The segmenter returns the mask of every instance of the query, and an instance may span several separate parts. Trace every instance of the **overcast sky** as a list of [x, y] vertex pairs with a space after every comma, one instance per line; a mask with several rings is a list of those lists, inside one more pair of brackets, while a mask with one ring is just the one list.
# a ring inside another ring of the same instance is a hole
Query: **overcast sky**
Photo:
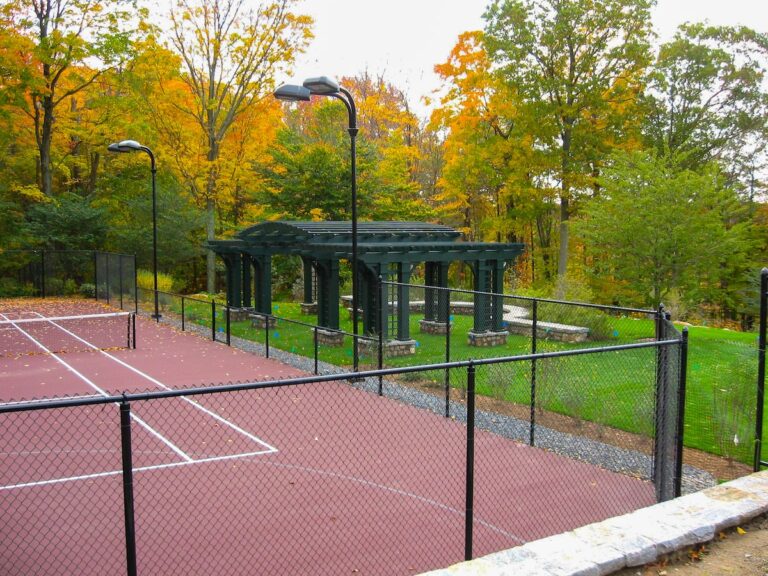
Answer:
[[[460, 33], [483, 28], [482, 14], [489, 0], [304, 0], [298, 11], [313, 16], [315, 37], [307, 52], [298, 63], [294, 78], [278, 79], [286, 81], [299, 81], [308, 76], [325, 75], [338, 77], [354, 75], [366, 69], [373, 75], [383, 74], [393, 84], [405, 90], [411, 103], [419, 114], [426, 114], [427, 110], [420, 100], [440, 85], [433, 71], [434, 65], [446, 60]], [[745, 24], [761, 32], [768, 32], [768, 0], [659, 0], [654, 13], [654, 27], [662, 39], [669, 39], [680, 22], [707, 20], [713, 24]]]

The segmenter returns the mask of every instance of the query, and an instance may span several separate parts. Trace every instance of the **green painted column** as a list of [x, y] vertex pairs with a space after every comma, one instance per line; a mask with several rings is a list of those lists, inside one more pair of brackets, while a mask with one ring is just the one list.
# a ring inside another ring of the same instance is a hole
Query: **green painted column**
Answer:
[[[447, 321], [450, 314], [449, 305], [450, 293], [446, 290], [437, 290], [437, 308], [436, 315], [437, 321], [443, 323]], [[443, 288], [448, 288], [448, 274], [450, 262], [441, 262], [437, 264], [436, 272], [437, 286]]]
[[338, 260], [316, 260], [317, 279], [318, 323], [321, 326], [334, 329], [339, 329], [339, 264]]
[[484, 332], [490, 329], [490, 310], [491, 304], [489, 296], [478, 292], [490, 292], [491, 268], [486, 260], [479, 260], [474, 265], [474, 290], [477, 292], [474, 296], [474, 324], [473, 331], [476, 333]]
[[491, 291], [495, 294], [499, 295], [491, 297], [492, 301], [491, 312], [491, 330], [498, 332], [502, 331], [503, 323], [503, 308], [504, 300], [502, 296], [503, 292], [504, 262], [500, 260], [491, 261], [492, 275], [492, 282]]
[[250, 256], [246, 254], [240, 254], [242, 270], [242, 306], [248, 308], [252, 307], [252, 278], [251, 269], [252, 265]]
[[409, 325], [410, 307], [409, 303], [410, 295], [410, 290], [408, 286], [403, 286], [403, 284], [409, 284], [411, 269], [410, 264], [397, 263], [397, 280], [400, 285], [397, 288], [397, 339], [402, 341], [406, 340], [410, 340], [410, 329]]
[[266, 314], [272, 314], [271, 285], [271, 256], [265, 255], [262, 255], [251, 258], [254, 264], [255, 274], [255, 307], [256, 311]]
[[437, 297], [437, 290], [428, 287], [438, 285], [437, 274], [437, 263], [433, 262], [425, 262], [425, 287], [425, 303], [424, 314], [425, 320], [431, 321], [435, 321], [436, 317]]
[[312, 267], [313, 260], [310, 258], [302, 257], [303, 271], [303, 302], [308, 304], [314, 302], [313, 279], [313, 265]]

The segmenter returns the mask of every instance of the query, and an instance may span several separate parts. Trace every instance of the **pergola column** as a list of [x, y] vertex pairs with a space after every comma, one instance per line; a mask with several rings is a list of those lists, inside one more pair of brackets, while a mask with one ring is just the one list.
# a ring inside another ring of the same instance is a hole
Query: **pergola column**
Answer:
[[381, 276], [383, 280], [388, 280], [382, 274], [382, 266], [378, 264], [374, 265], [368, 265], [361, 271], [359, 287], [360, 295], [359, 299], [362, 310], [363, 334], [368, 335], [378, 335], [382, 326], [386, 329], [388, 312], [388, 304], [385, 290], [379, 290], [379, 285], [378, 278]]
[[242, 306], [248, 308], [252, 308], [252, 265], [250, 256], [246, 254], [241, 254], [242, 278]]
[[492, 273], [491, 278], [491, 292], [495, 293], [491, 298], [491, 324], [490, 329], [495, 332], [501, 332], [503, 325], [503, 308], [504, 300], [502, 295], [503, 291], [504, 262], [500, 260], [491, 261], [491, 269]]
[[335, 260], [319, 260], [315, 261], [317, 276], [318, 323], [320, 326], [335, 329], [339, 329], [339, 261]]
[[[449, 306], [450, 294], [447, 289], [443, 290], [437, 290], [437, 305], [436, 318], [438, 322], [444, 323], [448, 321], [450, 314]], [[437, 286], [441, 288], [448, 288], [448, 280], [449, 262], [439, 262], [436, 271]]]
[[397, 277], [399, 285], [397, 289], [397, 340], [410, 340], [410, 334], [409, 317], [410, 315], [410, 305], [409, 301], [410, 291], [409, 287], [403, 284], [409, 284], [410, 280], [411, 268], [410, 264], [397, 263]]
[[242, 306], [241, 282], [242, 282], [242, 267], [240, 254], [222, 254], [226, 270], [226, 300], [228, 306], [238, 308]]
[[480, 292], [490, 292], [491, 284], [491, 268], [488, 261], [484, 260], [480, 260], [474, 263], [474, 289], [476, 293], [474, 295], [474, 321], [473, 332], [478, 333], [488, 331], [491, 327], [490, 319], [491, 305], [490, 297], [485, 294], [480, 294]]
[[436, 321], [437, 295], [438, 291], [431, 287], [438, 285], [437, 274], [437, 263], [433, 262], [425, 262], [425, 303], [424, 314], [425, 320], [432, 321]]
[[271, 256], [267, 255], [252, 256], [251, 259], [254, 267], [255, 285], [255, 300], [254, 304], [256, 311], [266, 314], [271, 314], [272, 310], [271, 291]]
[[306, 304], [314, 303], [313, 276], [313, 259], [302, 256], [303, 272], [303, 298], [302, 302]]

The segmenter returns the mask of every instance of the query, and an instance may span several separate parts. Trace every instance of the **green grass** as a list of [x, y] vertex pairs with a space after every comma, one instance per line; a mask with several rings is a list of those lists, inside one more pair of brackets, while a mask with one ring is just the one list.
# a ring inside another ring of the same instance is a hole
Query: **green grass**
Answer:
[[[746, 462], [751, 459], [757, 358], [755, 333], [743, 333], [704, 327], [691, 327], [685, 426], [687, 446]], [[541, 408], [647, 436], [652, 435], [656, 353], [654, 348], [541, 360], [537, 361], [537, 403]], [[530, 404], [531, 362], [516, 362], [477, 367], [477, 393], [511, 402]], [[302, 315], [298, 304], [282, 302], [274, 305], [272, 313], [282, 319], [270, 331], [270, 346], [309, 357], [314, 355], [312, 328], [285, 321], [290, 319], [314, 325], [316, 317]], [[537, 352], [543, 352], [630, 343], [654, 337], [654, 323], [651, 319], [605, 316], [608, 337], [574, 345], [539, 338]], [[531, 337], [511, 334], [505, 346], [487, 348], [468, 346], [466, 334], [472, 326], [472, 316], [453, 315], [450, 361], [527, 354], [531, 352]], [[446, 361], [445, 336], [419, 333], [420, 314], [412, 314], [410, 322], [411, 338], [417, 341], [416, 353], [410, 356], [385, 359], [385, 367], [432, 364]], [[342, 346], [319, 345], [319, 361], [345, 367], [352, 366], [352, 337], [347, 335]], [[252, 327], [249, 321], [231, 323], [231, 331], [234, 336], [265, 343], [265, 329]], [[187, 301], [187, 319], [210, 327], [210, 305]], [[360, 355], [362, 369], [377, 367], [377, 353], [375, 347], [371, 354]], [[450, 384], [457, 389], [465, 386], [465, 374], [453, 371]], [[352, 333], [352, 326], [345, 309], [340, 310], [341, 330]], [[443, 383], [443, 371], [434, 371], [423, 376]], [[224, 329], [223, 307], [219, 307], [218, 328]], [[176, 301], [170, 308], [179, 313], [180, 305]]]

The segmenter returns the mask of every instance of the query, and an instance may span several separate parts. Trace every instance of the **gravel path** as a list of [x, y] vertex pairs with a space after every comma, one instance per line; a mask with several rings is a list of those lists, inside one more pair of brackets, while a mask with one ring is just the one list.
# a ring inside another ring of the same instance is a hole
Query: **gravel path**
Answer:
[[[652, 458], [646, 454], [536, 425], [535, 433], [536, 446], [570, 458], [585, 462], [616, 472], [647, 480], [651, 478], [653, 466]], [[498, 413], [476, 410], [476, 427], [516, 441], [527, 443], [529, 439], [529, 422]], [[445, 400], [436, 396], [391, 380], [383, 380], [383, 394], [387, 397], [442, 416], [445, 412]], [[716, 480], [709, 472], [684, 464], [682, 493], [691, 493], [716, 484]], [[314, 373], [314, 360], [270, 347], [270, 357], [310, 374]], [[266, 348], [263, 344], [231, 336], [231, 346], [262, 356], [266, 356]], [[466, 405], [452, 400], [449, 405], [449, 415], [457, 421], [466, 422]], [[378, 393], [378, 378], [367, 378], [350, 384], [357, 388], [373, 393]], [[318, 362], [318, 374], [345, 373], [347, 369], [323, 362]], [[210, 328], [187, 322], [186, 329], [210, 339]], [[180, 328], [180, 320], [172, 316], [163, 316], [163, 322]], [[222, 333], [217, 335], [217, 339], [226, 337]]]

